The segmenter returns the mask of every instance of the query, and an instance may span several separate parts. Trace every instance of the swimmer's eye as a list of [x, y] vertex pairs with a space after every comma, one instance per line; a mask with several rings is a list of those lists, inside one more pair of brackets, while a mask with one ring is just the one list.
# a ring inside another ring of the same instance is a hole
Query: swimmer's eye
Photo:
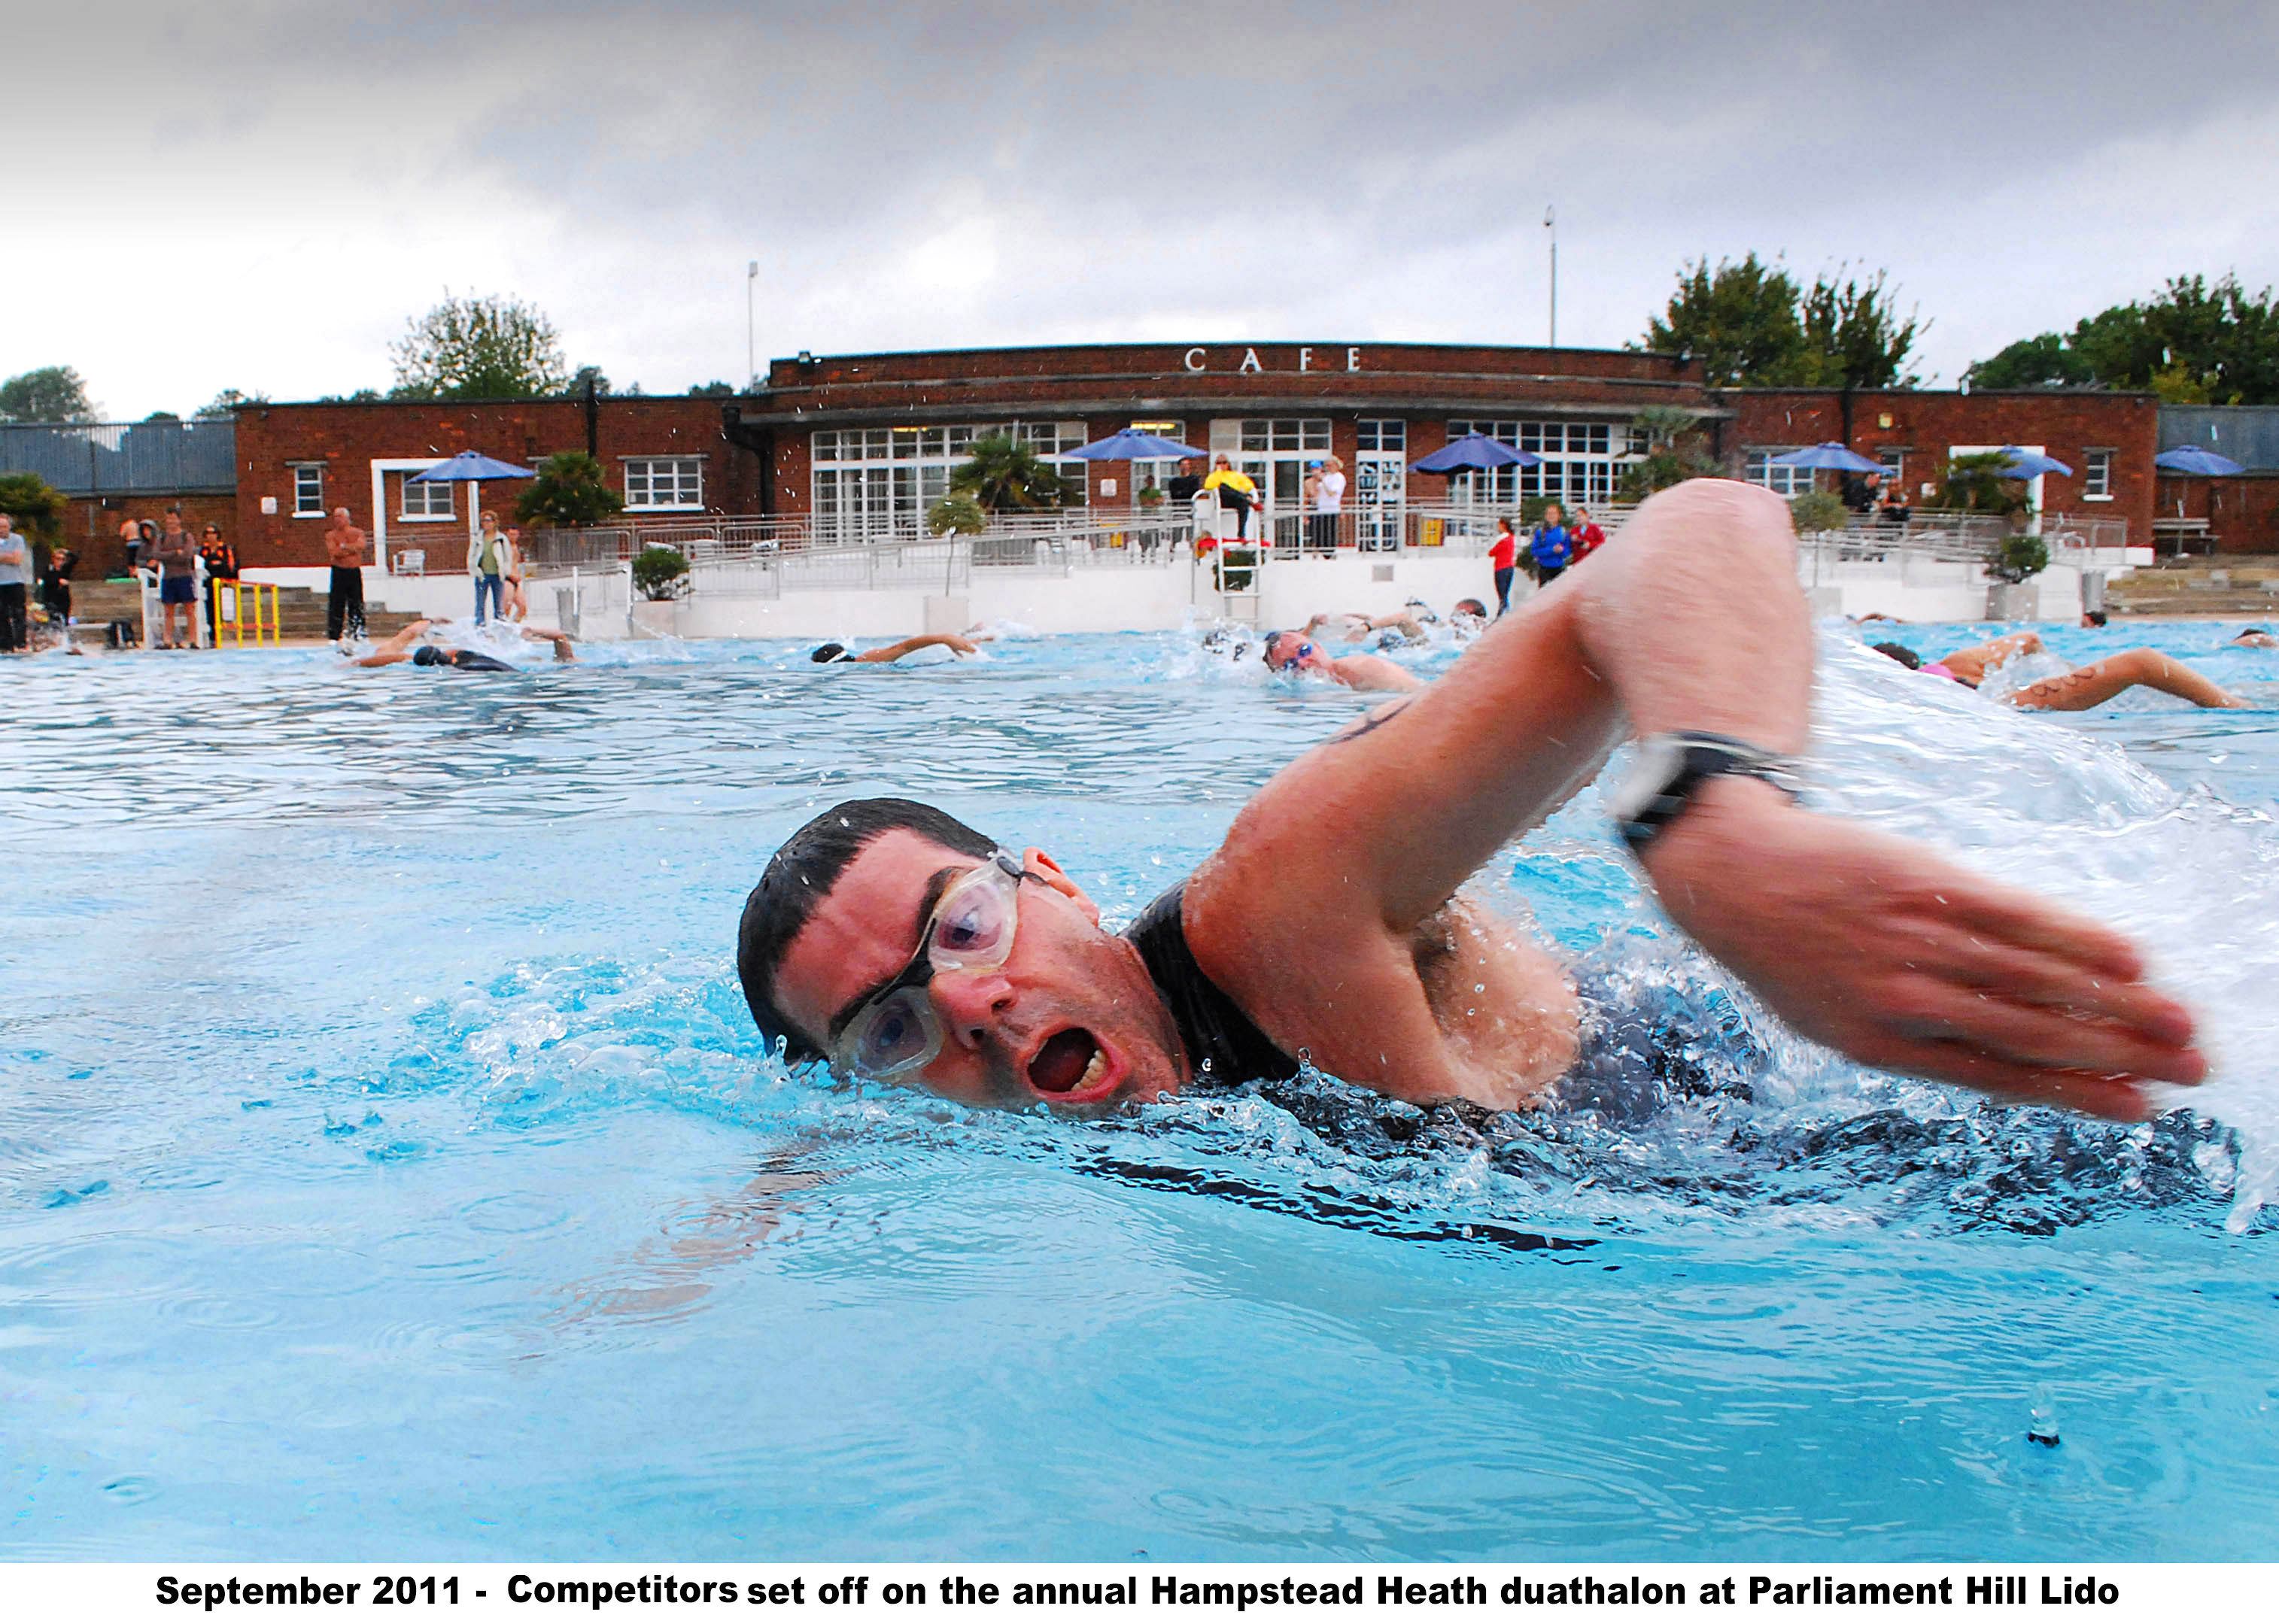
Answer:
[[992, 883], [974, 885], [964, 896], [955, 899], [937, 920], [931, 944], [935, 953], [962, 960], [991, 951], [1003, 937], [1011, 903], [1008, 893]]

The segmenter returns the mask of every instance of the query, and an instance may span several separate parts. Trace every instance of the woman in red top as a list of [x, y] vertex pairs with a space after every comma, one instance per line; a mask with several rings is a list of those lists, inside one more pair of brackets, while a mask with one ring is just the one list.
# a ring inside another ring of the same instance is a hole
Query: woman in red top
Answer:
[[1569, 535], [1575, 549], [1575, 562], [1578, 563], [1604, 544], [1607, 539], [1604, 531], [1589, 518], [1586, 509], [1577, 508], [1574, 514], [1574, 522], [1569, 527]]
[[1509, 586], [1514, 574], [1517, 540], [1511, 520], [1508, 517], [1498, 519], [1498, 534], [1490, 552], [1498, 604], [1497, 613], [1499, 617], [1508, 611]]

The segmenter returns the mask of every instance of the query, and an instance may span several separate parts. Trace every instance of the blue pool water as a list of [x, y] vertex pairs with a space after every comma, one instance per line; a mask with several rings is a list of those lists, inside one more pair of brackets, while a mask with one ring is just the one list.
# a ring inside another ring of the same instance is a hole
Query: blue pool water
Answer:
[[[2151, 637], [2265, 708], [2207, 713], [2155, 698], [2082, 717], [2021, 717], [1825, 635], [1814, 793], [2123, 924], [2200, 1008], [2221, 1074], [2187, 1111], [2136, 1130], [1996, 1107], [1859, 1069], [1783, 1036], [1657, 922], [1586, 796], [1499, 862], [1481, 884], [1638, 1001], [1697, 1030], [1715, 1085], [1722, 1026], [1754, 1032], [1770, 1077], [1625, 1122], [1574, 1111], [1475, 1122], [1388, 1108], [1335, 1085], [1197, 1098], [1106, 1123], [973, 1115], [912, 1095], [785, 1076], [762, 1053], [733, 978], [731, 933], [742, 895], [779, 837], [837, 798], [899, 790], [1054, 853], [1120, 921], [1209, 851], [1249, 791], [1362, 702], [1219, 662], [1176, 635], [1015, 640], [955, 670], [816, 669], [791, 645], [645, 646], [522, 677], [344, 670], [330, 653], [22, 661], [0, 667], [0, 850], [11, 873], [0, 1001], [0, 1551], [20, 1558], [1063, 1558], [2145, 1559], [2266, 1557], [2279, 1499], [2278, 998], [2279, 655], [2221, 650], [2227, 627], [2055, 634], [2074, 658]], [[1914, 628], [1927, 654], [1960, 645], [1968, 628]], [[2026, 1441], [2037, 1407], [2063, 1442]]]

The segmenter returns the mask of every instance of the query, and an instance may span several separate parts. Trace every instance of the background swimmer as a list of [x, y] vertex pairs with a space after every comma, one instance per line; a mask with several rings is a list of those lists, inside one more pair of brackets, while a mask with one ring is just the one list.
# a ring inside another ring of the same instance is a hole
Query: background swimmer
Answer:
[[1410, 692], [1424, 686], [1422, 679], [1397, 664], [1374, 655], [1354, 654], [1331, 658], [1302, 632], [1281, 632], [1267, 636], [1262, 655], [1269, 669], [1278, 673], [1297, 670], [1316, 673], [1358, 691]]
[[946, 647], [959, 657], [978, 654], [978, 641], [992, 640], [987, 632], [972, 637], [948, 633], [922, 634], [863, 652], [853, 652], [839, 642], [827, 642], [812, 650], [811, 662], [823, 664], [847, 663], [892, 663], [917, 651], [936, 647]]
[[[511, 672], [520, 668], [481, 651], [465, 648], [449, 648], [420, 641], [432, 627], [450, 623], [422, 619], [414, 621], [374, 647], [372, 653], [351, 661], [357, 667], [376, 668], [407, 663], [423, 666], [445, 665], [462, 670]], [[576, 657], [569, 633], [525, 627], [518, 630], [525, 640], [551, 643], [556, 663], [575, 663]]]
[[[2148, 687], [2188, 700], [2203, 708], [2247, 708], [2249, 702], [2224, 691], [2183, 663], [2149, 647], [2138, 647], [2021, 687], [1999, 698], [2001, 701], [2022, 709], [2078, 711], [2094, 708], [2136, 686]], [[2047, 652], [2039, 634], [2025, 630], [1948, 654], [1939, 662], [1926, 663], [1902, 644], [1875, 644], [1876, 650], [1926, 674], [1945, 678], [1976, 691], [1990, 672], [2018, 656]]]

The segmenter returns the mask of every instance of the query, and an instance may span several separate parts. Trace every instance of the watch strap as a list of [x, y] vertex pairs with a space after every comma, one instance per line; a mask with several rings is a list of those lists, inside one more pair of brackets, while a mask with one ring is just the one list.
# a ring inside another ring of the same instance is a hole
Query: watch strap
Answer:
[[1640, 743], [1676, 751], [1675, 765], [1658, 785], [1648, 785], [1627, 804], [1615, 808], [1618, 831], [1634, 854], [1642, 854], [1652, 841], [1685, 810], [1701, 785], [1718, 776], [1743, 776], [1764, 781], [1795, 800], [1800, 792], [1794, 762], [1746, 741], [1710, 732], [1678, 732], [1654, 735]]

